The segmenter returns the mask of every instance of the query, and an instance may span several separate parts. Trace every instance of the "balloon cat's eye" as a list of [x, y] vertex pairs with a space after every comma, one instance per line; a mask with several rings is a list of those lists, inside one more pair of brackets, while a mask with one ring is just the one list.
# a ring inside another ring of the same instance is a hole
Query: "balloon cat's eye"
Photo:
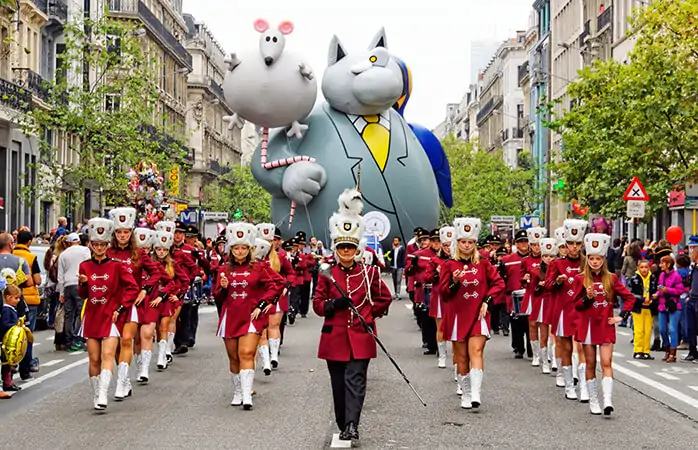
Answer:
[[389, 62], [390, 56], [386, 49], [382, 48], [376, 48], [373, 52], [369, 59], [372, 64], [376, 66], [383, 67], [387, 66], [388, 62]]
[[267, 43], [268, 41], [269, 43], [271, 39], [268, 35], [266, 38]]
[[274, 43], [278, 42], [278, 38], [276, 37], [274, 37], [273, 40]]

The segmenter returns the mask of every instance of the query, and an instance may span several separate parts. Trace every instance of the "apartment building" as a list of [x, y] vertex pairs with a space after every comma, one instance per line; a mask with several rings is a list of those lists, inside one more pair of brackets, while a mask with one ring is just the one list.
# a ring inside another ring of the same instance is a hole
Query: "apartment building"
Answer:
[[187, 102], [186, 115], [189, 144], [194, 156], [194, 163], [189, 172], [185, 184], [186, 197], [204, 200], [204, 186], [230, 170], [230, 166], [241, 164], [241, 129], [236, 127], [232, 130], [228, 130], [228, 125], [222, 118], [233, 113], [226, 104], [222, 87], [226, 69], [224, 64], [225, 50], [216, 40], [210, 29], [203, 23], [197, 22], [193, 16], [185, 14], [184, 19], [187, 24], [186, 47], [192, 56], [193, 70], [188, 77]]
[[635, 45], [636, 37], [627, 35], [631, 30], [631, 25], [630, 20], [634, 12], [646, 7], [648, 4], [647, 0], [615, 0], [613, 8], [613, 29], [612, 56], [614, 60], [623, 63], [628, 63], [629, 53]]
[[518, 167], [518, 153], [523, 150], [523, 132], [521, 128], [524, 113], [523, 106], [523, 93], [519, 85], [519, 66], [525, 61], [526, 55], [524, 46], [526, 31], [518, 31], [516, 36], [503, 42], [495, 54], [487, 68], [483, 71], [482, 86], [479, 92], [479, 109], [476, 118], [480, 148], [486, 151], [492, 151], [503, 148], [503, 157], [506, 164], [513, 168]]

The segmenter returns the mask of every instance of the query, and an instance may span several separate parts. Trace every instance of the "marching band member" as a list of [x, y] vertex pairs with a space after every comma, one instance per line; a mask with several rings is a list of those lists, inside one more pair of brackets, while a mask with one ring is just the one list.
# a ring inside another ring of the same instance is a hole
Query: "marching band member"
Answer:
[[[138, 247], [136, 236], [133, 231], [137, 214], [135, 208], [125, 207], [112, 209], [109, 213], [110, 218], [114, 224], [114, 235], [107, 253], [108, 257], [114, 260], [125, 264], [139, 287], [139, 292], [134, 304], [125, 314], [120, 315], [117, 327], [121, 336], [120, 344], [117, 350], [118, 355], [117, 383], [114, 398], [117, 402], [132, 395], [132, 390], [129, 372], [130, 365], [132, 361], [134, 340], [137, 336], [139, 323], [144, 323], [140, 314], [144, 312], [141, 306], [147, 295], [149, 295], [158, 282], [159, 271], [156, 265], [148, 257], [145, 251]], [[144, 356], [149, 357], [148, 351]]]
[[539, 356], [542, 374], [551, 374], [551, 365], [548, 352], [549, 344], [549, 329], [552, 322], [554, 310], [554, 305], [550, 295], [550, 291], [546, 287], [545, 283], [546, 273], [550, 265], [556, 258], [558, 251], [557, 240], [550, 238], [545, 238], [540, 241], [541, 261], [540, 266], [531, 272], [531, 284], [534, 288], [533, 296], [534, 300], [530, 318], [535, 324], [535, 331], [539, 336], [540, 347]]
[[438, 368], [446, 368], [447, 347], [442, 328], [442, 321], [445, 304], [441, 300], [439, 288], [439, 274], [442, 266], [445, 261], [451, 258], [451, 249], [453, 244], [454, 228], [450, 226], [446, 226], [438, 230], [441, 247], [430, 263], [429, 272], [427, 276], [426, 282], [436, 286], [431, 289], [429, 311], [429, 316], [435, 321], [436, 327], [436, 340], [438, 352]]
[[[551, 372], [557, 372], [558, 368], [557, 362], [559, 358], [556, 346], [556, 338], [553, 331], [554, 322], [551, 322], [549, 329], [549, 349], [550, 347], [549, 358], [551, 361]], [[564, 233], [565, 228], [564, 227], [558, 227], [555, 231], [555, 239], [557, 244], [558, 250], [557, 254], [559, 258], [564, 258], [567, 254], [567, 250], [566, 241]], [[550, 302], [553, 309], [553, 318], [555, 313], [555, 302], [552, 296]], [[564, 378], [559, 378], [563, 387], [564, 385]]]
[[[565, 388], [566, 399], [577, 400], [574, 384], [574, 377], [572, 369], [573, 361], [573, 341], [579, 322], [579, 314], [575, 307], [575, 293], [573, 289], [574, 277], [578, 275], [585, 264], [581, 251], [582, 244], [588, 223], [582, 220], [568, 219], [564, 221], [564, 235], [566, 240], [567, 256], [556, 260], [548, 267], [546, 275], [546, 287], [550, 290], [555, 306], [553, 318], [553, 329], [556, 339], [557, 366], [563, 368], [556, 378], [556, 385]], [[580, 393], [579, 400], [584, 403], [589, 402], [589, 397], [586, 382], [584, 375], [586, 366], [582, 361], [579, 366]]]
[[462, 390], [461, 407], [465, 409], [478, 408], [481, 403], [481, 387], [483, 380], [484, 363], [483, 358], [485, 344], [490, 335], [489, 326], [490, 317], [488, 309], [494, 298], [505, 289], [505, 285], [494, 266], [486, 259], [480, 257], [476, 244], [481, 227], [481, 219], [471, 218], [457, 218], [454, 222], [454, 246], [452, 258], [444, 262], [440, 271], [440, 285], [441, 299], [449, 305], [445, 309], [442, 325], [444, 334], [452, 341], [454, 357], [456, 358], [459, 382]]
[[[612, 399], [613, 380], [612, 357], [616, 336], [615, 324], [627, 319], [631, 313], [635, 298], [619, 280], [617, 276], [609, 272], [607, 267], [606, 256], [610, 243], [610, 235], [591, 233], [585, 236], [586, 262], [581, 273], [575, 277], [574, 287], [575, 295], [575, 307], [581, 314], [575, 338], [583, 347], [587, 363], [586, 376], [590, 398], [589, 402], [591, 414], [600, 415], [601, 411], [598, 399], [596, 385], [596, 371], [597, 345], [599, 349], [602, 370], [602, 387], [604, 407], [603, 415], [610, 415], [613, 410]], [[621, 297], [624, 301], [620, 317], [614, 316], [614, 301], [615, 297]]]
[[430, 232], [426, 230], [419, 230], [417, 237], [420, 249], [407, 257], [405, 271], [414, 277], [414, 298], [415, 306], [419, 311], [419, 319], [422, 337], [422, 342], [428, 345], [423, 355], [437, 355], [436, 326], [435, 320], [429, 314], [429, 307], [431, 299], [432, 288], [427, 281], [428, 276], [431, 271], [431, 264], [441, 247], [439, 230], [435, 229]]
[[226, 236], [229, 252], [228, 263], [218, 269], [218, 283], [214, 288], [214, 295], [222, 304], [217, 336], [223, 338], [228, 357], [233, 389], [233, 398], [230, 405], [237, 406], [242, 405], [245, 410], [253, 409], [252, 397], [255, 369], [255, 357], [261, 331], [267, 327], [268, 321], [267, 313], [271, 306], [271, 302], [280, 294], [283, 288], [283, 277], [269, 267], [266, 262], [256, 263], [252, 260], [252, 252], [255, 244], [256, 228], [252, 225], [244, 223], [232, 223], [227, 226]]
[[364, 234], [365, 226], [361, 213], [363, 206], [360, 193], [354, 189], [343, 191], [338, 200], [340, 210], [329, 219], [330, 234], [337, 264], [331, 267], [331, 276], [344, 291], [340, 291], [331, 280], [324, 276], [319, 276], [312, 307], [316, 314], [324, 318], [318, 353], [318, 358], [326, 360], [331, 381], [336, 422], [341, 432], [339, 439], [356, 443], [359, 438], [358, 428], [366, 391], [367, 372], [370, 359], [376, 358], [376, 343], [361, 322], [355, 315], [356, 310], [376, 332], [376, 319], [386, 313], [391, 302], [391, 293], [381, 278], [380, 270], [375, 266], [365, 266], [355, 260], [360, 241]]
[[112, 238], [114, 224], [110, 219], [94, 218], [88, 221], [88, 232], [92, 250], [92, 258], [81, 263], [79, 267], [79, 296], [85, 300], [84, 315], [80, 332], [81, 336], [86, 339], [89, 361], [89, 373], [94, 391], [94, 407], [97, 411], [106, 409], [108, 390], [112, 375], [116, 349], [121, 336], [117, 326], [122, 315], [128, 312], [138, 296], [138, 286], [127, 265], [107, 257], [108, 245]]
[[290, 306], [288, 316], [289, 324], [293, 325], [295, 322], [296, 316], [300, 311], [303, 294], [305, 280], [308, 264], [308, 257], [300, 251], [298, 237], [295, 237], [289, 240], [292, 247], [290, 255], [292, 266], [294, 270], [293, 280], [293, 284], [291, 288], [290, 299]]
[[[502, 258], [504, 269], [506, 287], [507, 305], [510, 312], [517, 313], [517, 307], [520, 311], [520, 305], [514, 305], [524, 292], [522, 281], [523, 269], [522, 262], [524, 258], [528, 257], [530, 249], [528, 238], [528, 234], [526, 230], [518, 230], [515, 234], [515, 244], [517, 249], [517, 253], [512, 253]], [[514, 349], [516, 359], [522, 359], [524, 354], [528, 350], [527, 339], [529, 338], [527, 318], [519, 314], [513, 315], [510, 319], [512, 348]]]
[[529, 256], [522, 261], [522, 284], [526, 286], [526, 290], [521, 307], [522, 315], [527, 316], [528, 320], [529, 332], [530, 340], [533, 353], [531, 366], [536, 367], [540, 367], [540, 359], [539, 355], [541, 346], [539, 340], [538, 325], [536, 321], [540, 307], [541, 298], [536, 293], [536, 289], [537, 285], [532, 282], [532, 278], [538, 273], [541, 260], [541, 250], [540, 245], [547, 232], [546, 228], [536, 227], [532, 227], [527, 230], [530, 251]]
[[270, 311], [270, 333], [269, 337], [270, 355], [272, 368], [278, 367], [279, 361], [279, 351], [280, 347], [283, 342], [283, 335], [289, 308], [289, 293], [295, 278], [295, 272], [291, 263], [291, 258], [287, 249], [292, 250], [292, 246], [285, 247], [287, 243], [282, 241], [281, 235], [279, 231], [275, 229], [273, 243], [274, 248], [278, 255], [281, 266], [280, 274], [286, 279], [285, 293], [279, 299], [275, 312]]
[[157, 329], [158, 349], [157, 369], [161, 371], [166, 369], [172, 360], [171, 349], [173, 334], [171, 330], [171, 323], [176, 310], [181, 304], [180, 298], [185, 295], [189, 288], [190, 282], [188, 272], [179, 264], [175, 262], [171, 255], [171, 248], [174, 242], [173, 234], [166, 231], [156, 231], [154, 235], [152, 260], [156, 263], [160, 270], [160, 287], [158, 291], [161, 300], [158, 306], [158, 325]]

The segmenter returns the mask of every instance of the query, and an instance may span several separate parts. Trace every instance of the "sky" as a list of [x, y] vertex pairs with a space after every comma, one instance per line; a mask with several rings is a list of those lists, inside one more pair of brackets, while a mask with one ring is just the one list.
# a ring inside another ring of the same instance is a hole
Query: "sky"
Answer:
[[405, 112], [406, 120], [434, 129], [445, 117], [447, 103], [458, 103], [467, 90], [470, 79], [470, 42], [480, 40], [502, 40], [515, 36], [515, 30], [527, 30], [533, 0], [355, 0], [346, 3], [336, 0], [184, 0], [184, 12], [193, 15], [198, 22], [205, 22], [227, 53], [244, 52], [258, 45], [258, 34], [253, 27], [254, 19], [265, 18], [273, 28], [285, 19], [294, 23], [294, 32], [287, 37], [287, 48], [303, 56], [318, 76], [318, 97], [321, 102], [320, 78], [327, 65], [327, 54], [332, 36], [336, 34], [349, 52], [366, 48], [381, 27], [385, 27], [389, 51], [402, 59], [410, 66], [414, 80], [412, 95]]

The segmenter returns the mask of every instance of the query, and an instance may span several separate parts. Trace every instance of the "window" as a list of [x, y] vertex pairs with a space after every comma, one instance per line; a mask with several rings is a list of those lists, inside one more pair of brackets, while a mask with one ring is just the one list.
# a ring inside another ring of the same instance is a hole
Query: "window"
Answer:
[[106, 94], [105, 103], [105, 110], [108, 112], [118, 112], [120, 109], [120, 104], [121, 98], [120, 94]]
[[107, 35], [107, 51], [110, 56], [114, 59], [114, 62], [119, 62], [121, 58], [122, 52], [122, 42], [120, 36], [111, 35]]

